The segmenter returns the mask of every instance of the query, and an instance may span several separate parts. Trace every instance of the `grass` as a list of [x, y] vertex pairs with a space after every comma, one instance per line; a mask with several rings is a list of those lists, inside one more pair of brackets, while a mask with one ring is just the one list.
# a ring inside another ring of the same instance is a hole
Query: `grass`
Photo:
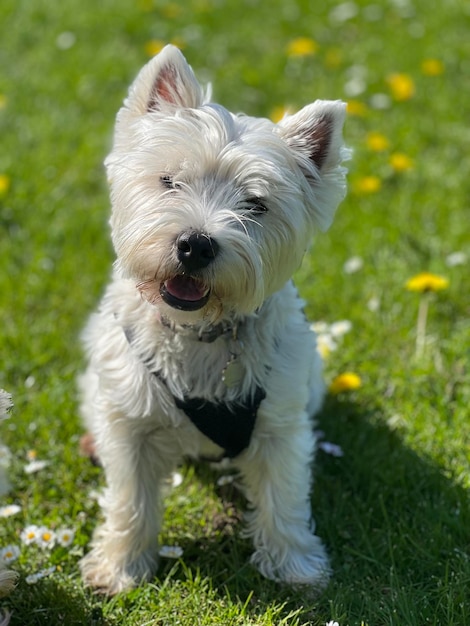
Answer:
[[[2, 1], [0, 99], [0, 263], [1, 385], [14, 395], [15, 409], [1, 436], [14, 455], [9, 474], [14, 487], [4, 503], [19, 503], [22, 512], [1, 521], [0, 544], [20, 544], [19, 533], [28, 524], [75, 528], [74, 546], [47, 551], [24, 544], [14, 567], [20, 574], [18, 589], [2, 604], [13, 612], [11, 624], [170, 625], [322, 625], [333, 619], [341, 625], [462, 626], [470, 624], [469, 400], [470, 312], [468, 289], [470, 163], [468, 117], [469, 70], [468, 5], [462, 0], [449, 0], [430, 9], [426, 0], [348, 3], [295, 1], [189, 0], [183, 3], [155, 1]], [[350, 168], [350, 192], [330, 232], [319, 237], [296, 277], [311, 320], [351, 320], [353, 327], [326, 361], [327, 380], [348, 370], [361, 376], [361, 388], [329, 397], [319, 420], [328, 440], [342, 446], [343, 458], [318, 453], [313, 503], [320, 533], [332, 557], [334, 577], [320, 598], [265, 581], [246, 564], [251, 546], [239, 536], [242, 502], [232, 486], [216, 486], [216, 475], [207, 467], [185, 466], [183, 484], [170, 492], [162, 543], [184, 547], [180, 561], [163, 560], [154, 583], [107, 601], [82, 588], [77, 567], [100, 513], [91, 492], [103, 485], [102, 474], [77, 455], [80, 427], [76, 410], [75, 379], [83, 364], [78, 336], [109, 275], [112, 253], [107, 231], [108, 201], [102, 162], [108, 150], [114, 116], [152, 41], [179, 41], [200, 78], [213, 81], [217, 99], [233, 110], [268, 116], [281, 107], [295, 109], [317, 98], [343, 98], [351, 102], [345, 135], [355, 152]], [[416, 355], [416, 326], [421, 295], [405, 290], [406, 280], [424, 270], [447, 277], [449, 288], [431, 297], [423, 353]], [[315, 40], [315, 55], [289, 56], [288, 45], [299, 36]], [[35, 475], [23, 472], [29, 451], [50, 464]], [[58, 569], [50, 576], [28, 586], [26, 576], [52, 564]], [[467, 264], [450, 266], [447, 257], [458, 250], [467, 254]], [[347, 274], [344, 263], [357, 255], [363, 261], [361, 270]], [[405, 155], [405, 171], [396, 171], [389, 160], [396, 153]], [[369, 132], [385, 137], [380, 151], [371, 144]], [[394, 93], [389, 77], [396, 74], [401, 94]]]

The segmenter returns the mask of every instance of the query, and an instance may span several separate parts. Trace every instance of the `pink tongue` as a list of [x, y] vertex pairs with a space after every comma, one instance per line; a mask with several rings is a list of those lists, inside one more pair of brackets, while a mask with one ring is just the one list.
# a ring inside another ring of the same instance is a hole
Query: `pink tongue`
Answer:
[[173, 278], [166, 281], [165, 284], [166, 289], [169, 294], [181, 300], [192, 301], [197, 301], [201, 299], [206, 295], [206, 291], [201, 283], [190, 277], [182, 275], [178, 275]]

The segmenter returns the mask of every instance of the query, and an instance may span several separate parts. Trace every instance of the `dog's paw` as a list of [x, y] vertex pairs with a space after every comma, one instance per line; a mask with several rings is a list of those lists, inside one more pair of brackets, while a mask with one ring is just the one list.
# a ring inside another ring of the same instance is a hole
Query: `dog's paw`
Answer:
[[291, 550], [279, 560], [265, 549], [259, 549], [251, 556], [251, 562], [265, 578], [291, 585], [307, 585], [319, 591], [323, 590], [328, 584], [331, 573], [328, 556], [319, 539], [309, 551]]
[[141, 583], [150, 579], [154, 570], [156, 569], [156, 563], [154, 559], [150, 557], [142, 557], [138, 560], [124, 566], [118, 562], [106, 557], [99, 546], [92, 549], [80, 562], [80, 568], [85, 585], [95, 588], [97, 592], [107, 595], [113, 595], [133, 589]]

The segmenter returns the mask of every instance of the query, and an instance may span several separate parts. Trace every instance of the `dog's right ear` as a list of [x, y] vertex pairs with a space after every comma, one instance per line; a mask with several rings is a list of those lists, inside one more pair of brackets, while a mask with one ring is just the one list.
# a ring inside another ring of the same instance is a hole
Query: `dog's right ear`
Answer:
[[133, 114], [142, 115], [154, 111], [170, 112], [176, 108], [198, 108], [206, 101], [208, 95], [197, 80], [192, 69], [179, 49], [172, 45], [166, 45], [163, 50], [144, 66], [131, 86], [128, 97], [125, 102], [125, 107]]

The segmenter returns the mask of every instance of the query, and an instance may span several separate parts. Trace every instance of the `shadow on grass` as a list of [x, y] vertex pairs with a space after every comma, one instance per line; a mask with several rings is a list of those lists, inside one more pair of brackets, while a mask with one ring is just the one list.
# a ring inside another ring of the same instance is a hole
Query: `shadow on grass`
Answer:
[[[454, 615], [452, 623], [463, 624], [470, 619], [465, 596], [470, 572], [468, 555], [470, 519], [468, 492], [445, 474], [444, 470], [431, 460], [409, 448], [404, 442], [402, 434], [385, 424], [377, 407], [365, 408], [330, 397], [317, 421], [327, 439], [341, 446], [345, 455], [337, 459], [319, 451], [316, 462], [313, 507], [318, 533], [326, 545], [332, 559], [333, 577], [327, 590], [316, 600], [303, 590], [293, 590], [265, 580], [247, 564], [252, 545], [238, 536], [242, 526], [238, 512], [243, 511], [245, 503], [232, 485], [217, 488], [226, 513], [213, 520], [213, 533], [205, 531], [197, 541], [180, 543], [184, 549], [184, 563], [212, 581], [212, 586], [220, 595], [236, 599], [252, 616], [262, 614], [271, 603], [284, 604], [283, 617], [302, 607], [299, 622], [321, 623], [341, 616], [351, 625], [363, 621], [397, 624], [449, 623], [449, 613]], [[196, 475], [201, 480], [215, 483], [216, 475], [205, 466], [197, 466]], [[188, 576], [183, 569], [173, 574], [176, 578]]]
[[[207, 518], [198, 537], [178, 540], [185, 553], [181, 562], [163, 560], [156, 578], [147, 591], [138, 590], [109, 601], [98, 598], [76, 586], [63, 588], [52, 579], [42, 581], [37, 590], [28, 590], [28, 608], [23, 598], [13, 595], [7, 604], [14, 610], [18, 600], [18, 612], [14, 612], [11, 625], [80, 624], [103, 626], [128, 623], [118, 618], [149, 608], [154, 616], [154, 625], [180, 623], [171, 609], [171, 593], [191, 593], [193, 580], [208, 580], [207, 593], [230, 603], [248, 618], [255, 619], [276, 607], [274, 623], [299, 623], [323, 624], [333, 618], [344, 624], [378, 623], [399, 624], [447, 624], [449, 611], [454, 613], [453, 624], [465, 624], [469, 618], [465, 595], [470, 574], [468, 557], [470, 518], [468, 493], [444, 474], [442, 468], [409, 448], [400, 433], [391, 429], [381, 421], [380, 408], [359, 406], [329, 397], [318, 422], [327, 439], [341, 446], [345, 455], [337, 459], [319, 451], [316, 462], [313, 507], [318, 532], [330, 553], [334, 572], [331, 584], [319, 598], [313, 599], [305, 589], [296, 590], [267, 581], [248, 564], [252, 543], [240, 537], [245, 502], [233, 485], [214, 486], [223, 504], [223, 512]], [[218, 475], [205, 463], [194, 465], [194, 479], [215, 485]], [[141, 623], [131, 618], [129, 624]]]

